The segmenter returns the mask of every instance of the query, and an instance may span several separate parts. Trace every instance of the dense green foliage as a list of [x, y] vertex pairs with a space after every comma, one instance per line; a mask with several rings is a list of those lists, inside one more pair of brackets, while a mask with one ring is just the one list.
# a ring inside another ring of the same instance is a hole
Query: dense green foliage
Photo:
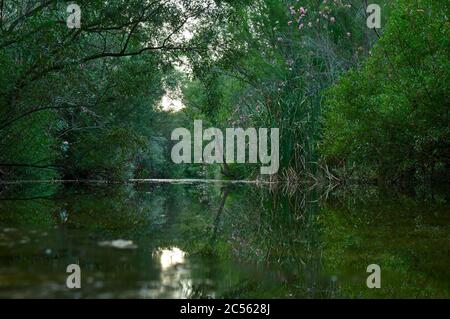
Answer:
[[161, 96], [173, 86], [174, 64], [181, 54], [201, 49], [202, 43], [193, 43], [182, 37], [190, 20], [195, 20], [206, 26], [219, 12], [213, 1], [113, 1], [107, 4], [102, 1], [76, 1], [81, 9], [81, 29], [71, 29], [66, 26], [68, 1], [33, 1], [1, 1], [0, 50], [0, 179], [94, 178], [121, 179], [132, 177], [168, 176], [170, 164], [169, 140], [172, 127], [177, 121], [176, 116], [160, 111]]
[[[271, 127], [280, 127], [280, 161], [284, 177], [293, 176], [292, 172], [309, 174], [317, 171], [319, 156], [317, 149], [321, 134], [320, 116], [323, 106], [324, 90], [334, 83], [340, 75], [366, 57], [377, 37], [375, 33], [366, 27], [365, 6], [361, 3], [352, 6], [348, 1], [330, 2], [304, 1], [300, 2], [274, 1], [257, 1], [247, 6], [237, 8], [235, 13], [225, 26], [218, 31], [219, 52], [211, 52], [193, 61], [195, 80], [189, 84], [185, 90], [186, 106], [200, 109], [216, 126]], [[388, 12], [390, 8], [383, 6], [384, 12]]]
[[[0, 0], [0, 261], [0, 294], [10, 297], [232, 298], [315, 297], [450, 297], [449, 241], [450, 220], [448, 187], [436, 194], [426, 181], [450, 181], [450, 53], [449, 0], [376, 0], [382, 11], [381, 29], [367, 28], [366, 0], [75, 0], [82, 10], [81, 29], [66, 26], [68, 0]], [[193, 132], [194, 120], [203, 120], [203, 128], [280, 128], [280, 169], [276, 175], [260, 176], [259, 164], [173, 164], [171, 157], [173, 129], [183, 127]], [[353, 180], [365, 183], [414, 181], [414, 196], [402, 195], [367, 185], [354, 187]], [[83, 290], [67, 289], [67, 265], [75, 263], [83, 267]], [[382, 289], [368, 289], [366, 268], [374, 263], [383, 267]], [[131, 179], [180, 178], [247, 179], [243, 181], [149, 181]], [[174, 112], [164, 106], [170, 97], [182, 107]], [[259, 183], [262, 178], [281, 183]]]
[[[199, 165], [172, 165], [170, 158], [170, 133], [174, 127], [191, 127], [194, 119], [202, 119], [208, 127], [276, 127], [280, 129], [280, 179], [328, 178], [341, 181], [351, 178], [402, 180], [410, 177], [423, 178], [449, 175], [449, 41], [448, 2], [425, 0], [411, 2], [406, 0], [379, 1], [382, 11], [382, 29], [368, 29], [367, 24], [366, 1], [281, 1], [277, 0], [239, 1], [115, 1], [106, 5], [101, 1], [78, 1], [83, 13], [81, 29], [68, 29], [65, 23], [67, 3], [49, 0], [37, 3], [30, 1], [2, 1], [0, 35], [0, 179], [92, 178], [125, 179], [132, 177], [216, 176], [221, 172], [236, 178], [256, 177], [258, 165], [225, 164], [221, 167], [206, 168]], [[171, 92], [181, 92], [185, 110], [173, 113], [161, 111], [161, 98]]]
[[450, 101], [449, 97], [450, 69], [450, 47], [449, 2], [423, 1], [398, 1], [380, 40], [376, 45], [366, 63], [360, 68], [349, 72], [329, 91], [324, 124], [324, 137], [322, 151], [327, 161], [350, 169], [356, 167], [360, 173], [364, 166], [364, 172], [367, 177], [376, 176], [395, 180], [407, 177], [441, 177], [449, 178], [450, 166]]

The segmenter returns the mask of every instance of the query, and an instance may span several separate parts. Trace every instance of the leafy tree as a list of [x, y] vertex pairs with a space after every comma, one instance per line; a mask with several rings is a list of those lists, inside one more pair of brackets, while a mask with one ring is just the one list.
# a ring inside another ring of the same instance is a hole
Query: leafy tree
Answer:
[[369, 177], [379, 177], [383, 179], [396, 180], [414, 176], [419, 177], [440, 175], [445, 176], [449, 171], [450, 156], [449, 97], [448, 93], [449, 73], [449, 24], [448, 19], [449, 7], [447, 3], [424, 0], [414, 2], [400, 0], [395, 2], [394, 9], [382, 37], [372, 51], [372, 55], [363, 66], [348, 73], [329, 91], [324, 119], [324, 131], [321, 151], [327, 162], [338, 166], [351, 167], [356, 166], [358, 171]]
[[0, 71], [1, 75], [0, 102], [0, 179], [27, 178], [52, 178], [56, 177], [87, 178], [95, 177], [118, 178], [130, 177], [134, 171], [138, 157], [151, 152], [150, 136], [155, 132], [152, 128], [163, 92], [164, 73], [170, 72], [173, 62], [181, 55], [201, 49], [202, 42], [191, 43], [183, 36], [189, 24], [195, 21], [206, 24], [218, 14], [220, 6], [213, 1], [153, 1], [127, 0], [110, 2], [77, 0], [82, 12], [81, 28], [69, 29], [66, 24], [68, 2], [51, 0], [39, 1], [0, 1]]

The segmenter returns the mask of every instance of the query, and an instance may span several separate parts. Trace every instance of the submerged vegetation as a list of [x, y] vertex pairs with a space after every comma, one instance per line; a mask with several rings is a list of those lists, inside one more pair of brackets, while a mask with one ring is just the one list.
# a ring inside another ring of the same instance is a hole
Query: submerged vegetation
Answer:
[[[258, 174], [258, 166], [236, 164], [209, 166], [174, 165], [170, 159], [170, 132], [177, 127], [189, 127], [195, 118], [221, 129], [228, 127], [275, 127], [280, 129], [280, 172], [274, 179], [296, 181], [322, 178], [342, 182], [352, 179], [369, 182], [374, 180], [390, 182], [448, 180], [450, 169], [449, 84], [449, 5], [447, 1], [419, 0], [377, 1], [381, 8], [381, 29], [367, 28], [367, 1], [317, 1], [313, 0], [293, 1], [266, 0], [248, 1], [114, 1], [106, 5], [101, 1], [77, 1], [82, 11], [81, 29], [71, 29], [66, 26], [66, 1], [2, 1], [0, 35], [0, 179], [91, 179], [124, 180], [129, 178], [230, 176], [236, 178], [255, 178]], [[161, 105], [162, 98], [177, 91], [185, 106], [180, 112], [166, 112]]]

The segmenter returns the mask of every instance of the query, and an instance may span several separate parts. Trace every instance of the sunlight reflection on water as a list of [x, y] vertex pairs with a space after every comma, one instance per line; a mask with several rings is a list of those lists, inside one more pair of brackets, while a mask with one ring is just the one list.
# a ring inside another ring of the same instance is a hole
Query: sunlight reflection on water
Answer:
[[153, 298], [159, 296], [167, 296], [170, 298], [189, 298], [192, 294], [192, 287], [193, 283], [191, 277], [191, 272], [189, 268], [185, 266], [186, 262], [186, 253], [177, 247], [172, 247], [168, 248], [159, 248], [153, 253], [153, 257], [159, 261], [161, 267], [160, 278], [160, 282], [158, 291], [150, 289], [145, 290], [141, 290], [141, 296]]
[[176, 247], [171, 247], [173, 248], [166, 249], [162, 249], [158, 250], [157, 254], [159, 254], [160, 261], [161, 267], [163, 270], [167, 270], [169, 268], [180, 264], [184, 264], [185, 262], [185, 257], [186, 253]]

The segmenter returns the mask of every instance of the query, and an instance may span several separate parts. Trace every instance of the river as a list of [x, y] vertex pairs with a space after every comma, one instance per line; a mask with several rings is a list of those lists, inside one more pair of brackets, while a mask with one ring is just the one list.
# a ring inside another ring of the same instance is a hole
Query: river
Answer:
[[[0, 194], [0, 297], [6, 298], [231, 298], [369, 298], [450, 297], [450, 198], [448, 190], [431, 191], [419, 188], [405, 193], [373, 187], [361, 187], [329, 190], [309, 189], [288, 192], [270, 189], [266, 184], [187, 183], [142, 183], [138, 185], [19, 185], [18, 190], [10, 188]], [[69, 289], [65, 283], [69, 275], [66, 271], [69, 264], [79, 264], [81, 273], [81, 288]], [[380, 265], [381, 288], [368, 289], [366, 282], [368, 276], [367, 267], [372, 264]]]

